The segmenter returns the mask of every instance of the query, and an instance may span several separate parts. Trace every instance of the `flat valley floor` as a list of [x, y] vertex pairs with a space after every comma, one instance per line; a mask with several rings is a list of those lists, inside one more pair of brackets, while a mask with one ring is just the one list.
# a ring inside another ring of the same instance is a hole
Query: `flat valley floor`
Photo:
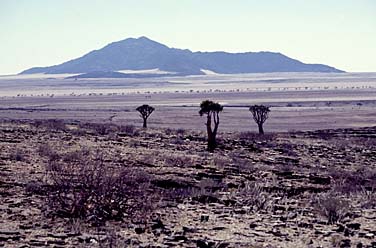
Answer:
[[156, 108], [155, 112], [149, 118], [148, 123], [150, 127], [166, 127], [177, 129], [205, 130], [204, 119], [199, 116], [199, 103], [206, 99], [217, 101], [224, 105], [224, 111], [220, 115], [220, 131], [257, 131], [257, 127], [247, 107], [254, 104], [262, 104], [270, 106], [271, 111], [268, 119], [265, 124], [265, 131], [270, 132], [284, 132], [288, 131], [359, 127], [364, 127], [376, 125], [376, 89], [369, 90], [349, 90], [273, 92], [185, 93], [138, 94], [101, 96], [67, 96], [45, 97], [20, 97], [0, 99], [0, 119], [62, 119], [67, 121], [104, 122], [137, 126], [142, 125], [142, 120], [135, 108], [143, 104], [148, 104]]
[[[0, 77], [0, 247], [196, 247], [200, 248], [253, 247], [376, 247], [376, 73], [316, 74], [289, 74], [220, 75], [132, 80], [95, 79], [73, 81], [52, 75]], [[198, 115], [200, 102], [207, 99], [217, 101], [225, 106], [220, 118], [217, 150], [211, 153], [206, 150], [205, 118]], [[272, 109], [264, 127], [266, 135], [260, 136], [248, 108], [252, 104], [264, 104]], [[148, 121], [148, 129], [141, 128], [142, 121], [135, 108], [143, 103], [156, 107]]]
[[176, 129], [205, 130], [204, 120], [198, 114], [200, 102], [207, 99], [224, 104], [224, 110], [221, 114], [220, 131], [256, 131], [257, 127], [253, 121], [247, 106], [255, 104], [263, 104], [271, 107], [270, 117], [265, 124], [265, 130], [271, 132], [283, 132], [297, 130], [314, 130], [330, 128], [363, 127], [376, 125], [376, 73], [315, 73], [270, 73], [269, 74], [215, 75], [145, 79], [83, 79], [78, 80], [66, 79], [62, 75], [16, 76], [0, 77], [0, 119], [63, 119], [69, 121], [112, 122], [125, 125], [141, 125], [141, 120], [135, 109], [142, 104], [148, 104], [156, 108], [149, 120], [149, 127], [166, 127]]

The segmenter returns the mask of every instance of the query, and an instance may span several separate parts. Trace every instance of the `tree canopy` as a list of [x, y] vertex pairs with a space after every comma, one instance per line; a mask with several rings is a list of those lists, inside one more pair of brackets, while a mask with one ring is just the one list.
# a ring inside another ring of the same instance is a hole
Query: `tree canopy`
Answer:
[[219, 113], [220, 112], [223, 110], [223, 106], [219, 104], [209, 100], [204, 100], [200, 105], [200, 109], [199, 113], [201, 117], [202, 115], [207, 114], [211, 114], [213, 112]]

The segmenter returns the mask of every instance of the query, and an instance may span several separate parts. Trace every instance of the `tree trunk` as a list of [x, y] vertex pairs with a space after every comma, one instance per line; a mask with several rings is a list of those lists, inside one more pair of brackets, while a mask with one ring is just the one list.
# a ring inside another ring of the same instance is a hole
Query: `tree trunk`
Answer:
[[143, 120], [143, 128], [147, 128], [147, 120], [145, 117]]
[[206, 126], [207, 126], [208, 142], [208, 151], [213, 151], [216, 147], [216, 133], [214, 132], [213, 131], [211, 127], [211, 116], [209, 113], [207, 117], [207, 121]]
[[264, 134], [263, 125], [262, 124], [258, 124], [259, 134]]
[[217, 146], [216, 141], [216, 137], [214, 133], [210, 133], [210, 135], [208, 135], [208, 151], [214, 151], [214, 150], [216, 147]]

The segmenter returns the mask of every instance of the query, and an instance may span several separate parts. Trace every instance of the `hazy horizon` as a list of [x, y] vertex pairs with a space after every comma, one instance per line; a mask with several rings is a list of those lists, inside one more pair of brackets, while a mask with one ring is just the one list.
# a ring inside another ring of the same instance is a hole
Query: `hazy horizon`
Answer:
[[2, 33], [0, 52], [0, 75], [15, 74], [32, 67], [55, 65], [81, 56], [93, 50], [99, 49], [110, 43], [128, 38], [147, 37], [170, 47], [202, 51], [249, 52], [267, 51], [278, 52], [306, 63], [317, 63], [329, 65], [350, 72], [375, 72], [376, 42], [376, 14], [376, 2], [369, 0], [322, 1], [322, 0], [306, 2], [281, 0], [267, 1], [261, 3], [257, 1], [240, 1], [236, 4], [225, 1], [208, 1], [202, 2], [195, 0], [183, 2], [167, 1], [149, 1], [143, 0], [136, 3], [128, 1], [46, 1], [40, 0], [32, 1], [19, 1], [1, 0], [0, 5], [0, 26]]

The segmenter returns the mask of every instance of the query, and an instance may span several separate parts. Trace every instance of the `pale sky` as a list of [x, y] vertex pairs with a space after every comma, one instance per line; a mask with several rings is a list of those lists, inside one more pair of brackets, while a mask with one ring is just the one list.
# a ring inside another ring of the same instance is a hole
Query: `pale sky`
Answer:
[[79, 57], [92, 50], [101, 48], [111, 42], [131, 37], [145, 36], [171, 47], [189, 49], [193, 51], [212, 51], [245, 52], [270, 51], [279, 52], [306, 63], [322, 63], [350, 72], [376, 72], [376, 0], [222, 0], [49, 0], [0, 0], [0, 75], [14, 74], [34, 66], [47, 66], [61, 63]]

